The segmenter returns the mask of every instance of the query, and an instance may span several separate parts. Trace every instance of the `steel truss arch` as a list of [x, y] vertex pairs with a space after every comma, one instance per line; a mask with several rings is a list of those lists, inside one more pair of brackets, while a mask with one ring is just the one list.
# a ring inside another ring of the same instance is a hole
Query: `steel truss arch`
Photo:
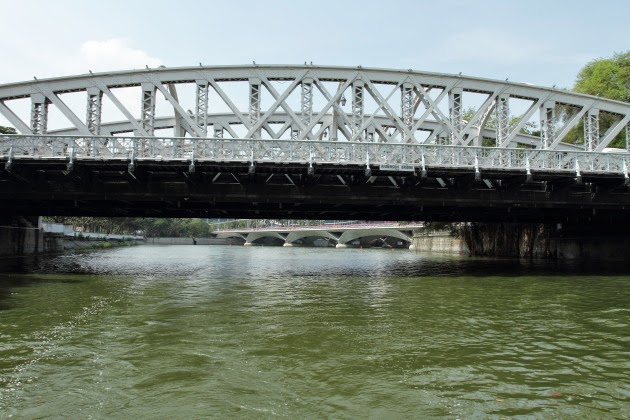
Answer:
[[[582, 148], [599, 153], [630, 123], [630, 104], [551, 88], [465, 76], [423, 72], [351, 67], [252, 65], [243, 66], [163, 68], [81, 75], [0, 85], [0, 114], [22, 134], [108, 135], [117, 132], [115, 127], [141, 137], [158, 136], [155, 130], [166, 129], [173, 130], [171, 137], [207, 137], [209, 132], [218, 138], [320, 140], [417, 144], [448, 144], [452, 146], [481, 146], [488, 138], [496, 148], [507, 148], [519, 145], [537, 149], [572, 150], [576, 147], [562, 142], [581, 121], [587, 121]], [[535, 120], [541, 136], [535, 137], [524, 135], [521, 129]], [[50, 127], [54, 109], [56, 116], [69, 122], [67, 127]], [[612, 116], [612, 124], [600, 133], [600, 115]], [[117, 92], [129, 88], [138, 95], [136, 100], [129, 101]], [[85, 95], [78, 108], [72, 106], [69, 94]], [[31, 108], [21, 114], [16, 104], [25, 99], [31, 102]], [[524, 108], [515, 115], [509, 114], [515, 108], [511, 102], [522, 102]], [[126, 119], [121, 123], [111, 116], [113, 110]], [[473, 113], [466, 120], [462, 112], [473, 106]], [[189, 98], [183, 93], [189, 89]]]

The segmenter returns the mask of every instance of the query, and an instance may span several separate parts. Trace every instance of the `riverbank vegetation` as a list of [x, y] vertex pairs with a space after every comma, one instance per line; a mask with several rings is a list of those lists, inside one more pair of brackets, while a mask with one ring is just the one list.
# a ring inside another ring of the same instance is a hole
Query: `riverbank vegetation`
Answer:
[[75, 229], [80, 231], [109, 234], [143, 235], [149, 237], [210, 237], [210, 226], [205, 220], [201, 219], [163, 218], [140, 218], [122, 217], [118, 218], [114, 217], [110, 218], [100, 217], [53, 217], [44, 217], [44, 222], [57, 223], [61, 223], [75, 226]]

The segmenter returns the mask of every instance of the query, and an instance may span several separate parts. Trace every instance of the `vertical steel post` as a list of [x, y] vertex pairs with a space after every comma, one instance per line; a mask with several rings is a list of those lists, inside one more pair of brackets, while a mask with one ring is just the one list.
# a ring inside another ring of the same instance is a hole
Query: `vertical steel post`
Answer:
[[[257, 78], [249, 78], [249, 121], [252, 127], [257, 123], [260, 118], [261, 106], [261, 80]], [[252, 134], [252, 138], [259, 139], [261, 138], [261, 129], [259, 128]]]
[[42, 134], [42, 135], [47, 133], [48, 112], [48, 108], [49, 100], [42, 94], [36, 93], [31, 95], [31, 131], [35, 134]]
[[555, 112], [555, 101], [546, 101], [540, 108], [541, 149], [548, 149], [551, 144], [554, 140], [555, 132], [554, 134]]
[[149, 136], [153, 136], [155, 129], [155, 119], [156, 97], [156, 86], [151, 83], [142, 83], [141, 119], [142, 127]]
[[360, 80], [357, 80], [352, 83], [352, 136], [355, 141], [363, 141], [363, 134], [361, 131], [364, 115], [364, 82]]
[[366, 141], [371, 143], [375, 141], [375, 134], [376, 130], [374, 125], [372, 124], [370, 124], [367, 129], [366, 132]]
[[599, 143], [600, 136], [599, 129], [599, 109], [590, 109], [584, 117], [584, 135], [585, 151], [594, 151], [597, 147]]
[[92, 134], [96, 135], [100, 134], [102, 110], [102, 100], [103, 92], [99, 89], [95, 87], [87, 88], [87, 102], [86, 125], [88, 129]]
[[214, 137], [220, 139], [222, 139], [223, 138], [224, 130], [223, 126], [220, 124], [214, 124], [213, 129], [214, 127]]
[[209, 92], [208, 87], [209, 84], [207, 80], [196, 80], [196, 101], [195, 122], [199, 128], [203, 136], [203, 137], [207, 137], [208, 127]]
[[497, 98], [496, 115], [497, 122], [496, 133], [496, 142], [495, 146], [501, 145], [507, 138], [509, 134], [510, 113], [509, 106], [509, 94], [502, 94]]
[[449, 113], [450, 121], [452, 128], [450, 135], [451, 145], [456, 145], [458, 142], [458, 136], [461, 132], [463, 128], [463, 117], [462, 100], [463, 88], [454, 88], [449, 91]]
[[[401, 118], [404, 124], [407, 129], [411, 130], [413, 124], [414, 104], [414, 91], [413, 84], [409, 83], [404, 83], [401, 87]], [[401, 130], [401, 142], [411, 142], [414, 138], [407, 138], [406, 132]]]
[[[313, 79], [309, 78], [304, 78], [301, 83], [301, 121], [304, 126], [308, 126], [311, 122], [312, 115], [313, 109]], [[306, 138], [308, 135], [308, 133], [302, 133], [302, 137]]]

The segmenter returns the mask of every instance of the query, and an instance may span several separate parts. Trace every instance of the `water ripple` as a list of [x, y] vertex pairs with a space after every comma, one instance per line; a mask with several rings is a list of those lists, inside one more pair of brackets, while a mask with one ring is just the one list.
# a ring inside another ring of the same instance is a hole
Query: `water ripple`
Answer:
[[432, 256], [396, 251], [222, 247], [151, 247], [147, 246], [58, 256], [31, 262], [29, 268], [0, 274], [0, 417], [180, 417], [488, 418], [499, 417], [622, 418], [630, 416], [630, 337], [628, 333], [630, 298], [629, 278], [616, 269], [583, 269], [581, 265]]

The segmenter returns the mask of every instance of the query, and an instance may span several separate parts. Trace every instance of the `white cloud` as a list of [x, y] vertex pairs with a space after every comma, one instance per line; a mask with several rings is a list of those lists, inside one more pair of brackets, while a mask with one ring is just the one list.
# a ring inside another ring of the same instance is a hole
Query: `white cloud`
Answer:
[[[74, 49], [48, 49], [44, 52], [40, 51], [37, 56], [33, 55], [30, 49], [19, 49], [22, 53], [22, 68], [18, 65], [11, 66], [8, 72], [0, 71], [0, 76], [4, 77], [6, 82], [17, 82], [35, 75], [40, 79], [52, 77], [68, 76], [88, 73], [88, 71], [103, 72], [144, 68], [148, 66], [154, 68], [163, 64], [160, 59], [153, 57], [143, 50], [132, 47], [127, 39], [121, 38], [112, 38], [103, 40], [89, 40], [82, 43], [79, 47]], [[139, 114], [140, 98], [139, 92], [128, 89], [116, 94], [125, 107], [135, 114]], [[85, 99], [77, 97], [66, 97], [65, 102], [79, 117], [84, 114]], [[24, 121], [28, 121], [30, 108], [29, 102], [15, 104], [8, 103], [20, 118]], [[65, 118], [56, 116], [55, 112], [51, 112], [49, 119], [49, 127], [56, 128], [64, 127], [69, 125]], [[105, 108], [103, 117], [105, 121], [110, 118], [122, 119], [112, 105], [110, 108], [114, 115]], [[0, 125], [10, 125], [4, 118], [0, 115]]]
[[91, 70], [95, 72], [103, 71], [124, 70], [138, 68], [144, 68], [145, 66], [156, 67], [162, 64], [161, 60], [151, 56], [145, 51], [129, 46], [127, 39], [117, 38], [103, 40], [90, 40], [83, 43], [77, 53], [69, 58], [63, 66], [66, 73], [71, 74], [88, 72], [86, 70]]

